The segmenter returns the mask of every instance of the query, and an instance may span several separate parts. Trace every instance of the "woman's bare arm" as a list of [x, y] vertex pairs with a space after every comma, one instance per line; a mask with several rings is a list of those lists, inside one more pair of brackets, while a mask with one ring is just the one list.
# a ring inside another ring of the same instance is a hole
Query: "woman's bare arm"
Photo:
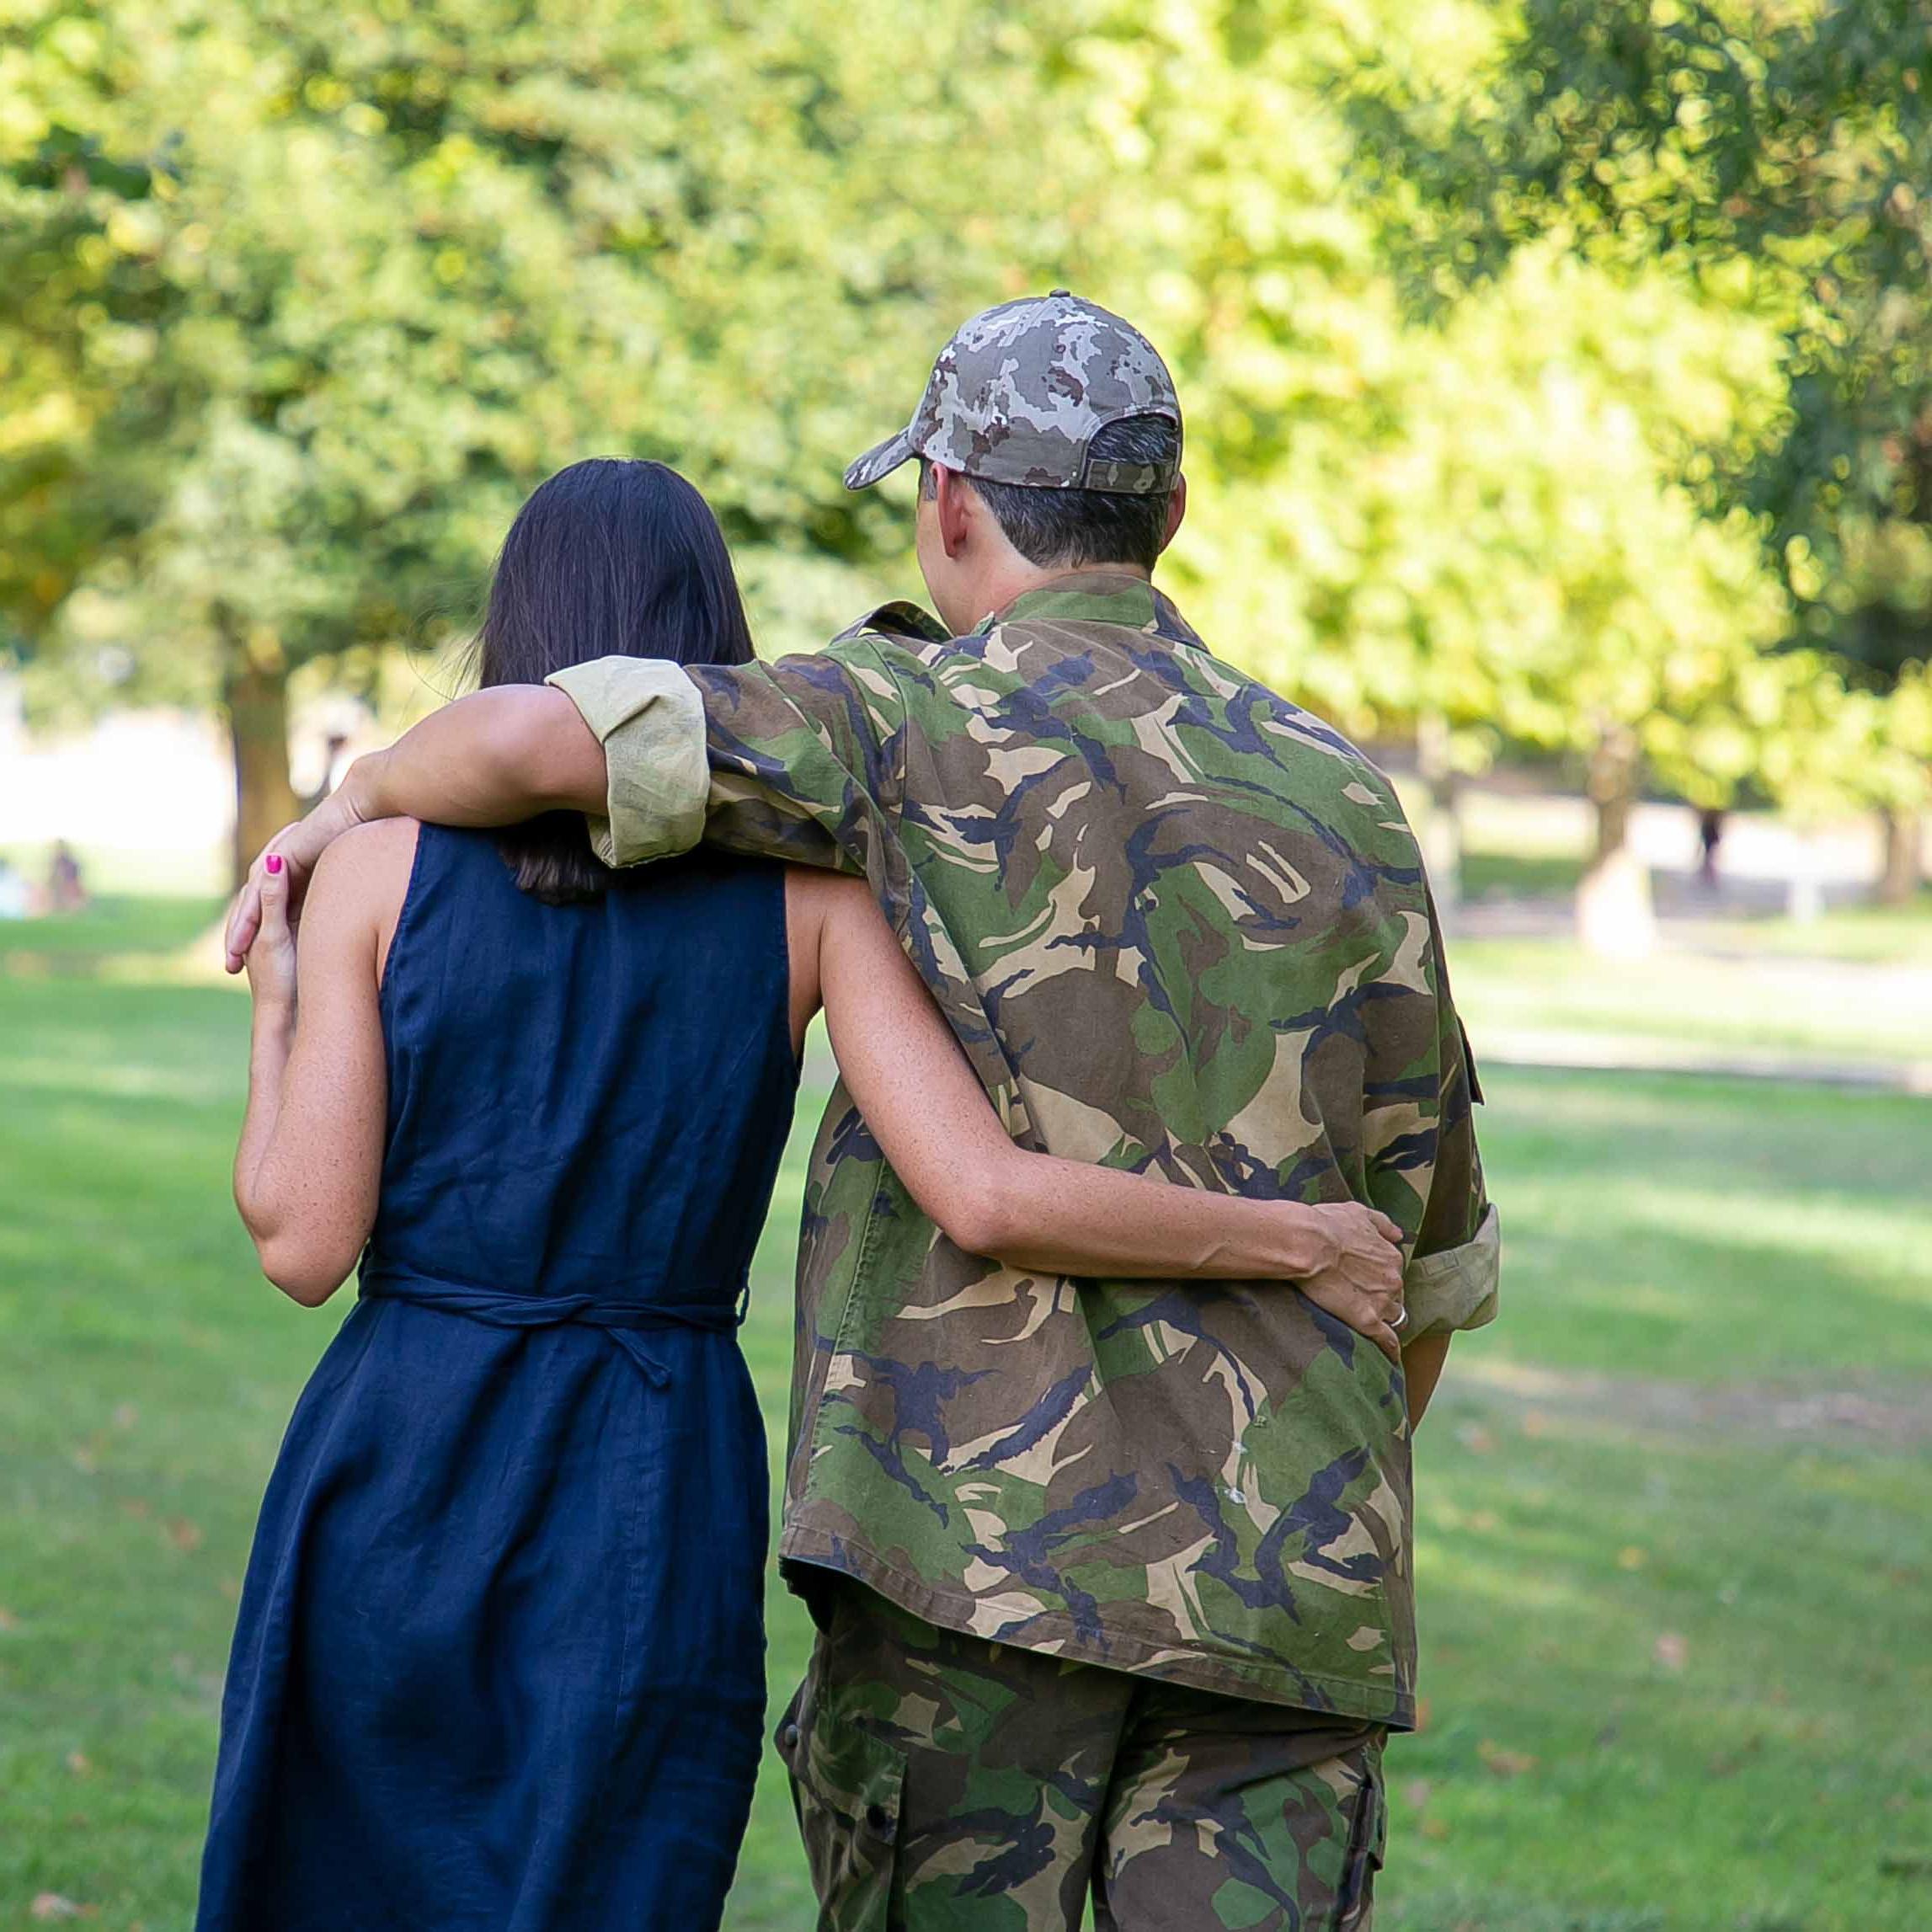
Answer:
[[814, 905], [818, 986], [842, 1075], [892, 1166], [924, 1210], [962, 1248], [1040, 1272], [1111, 1276], [1288, 1279], [1395, 1357], [1399, 1344], [1388, 1320], [1399, 1310], [1402, 1258], [1395, 1224], [1356, 1203], [1325, 1206], [1252, 1200], [1022, 1150], [1011, 1142], [930, 997], [862, 883], [823, 875], [795, 875], [794, 894]]
[[286, 870], [264, 878], [263, 924], [248, 953], [256, 1013], [248, 1102], [235, 1170], [235, 1199], [269, 1279], [306, 1306], [323, 1303], [354, 1270], [376, 1214], [387, 1101], [383, 1042], [377, 1002], [384, 953], [406, 889], [416, 826], [399, 819], [364, 828], [334, 844], [317, 867], [297, 942], [289, 940]]

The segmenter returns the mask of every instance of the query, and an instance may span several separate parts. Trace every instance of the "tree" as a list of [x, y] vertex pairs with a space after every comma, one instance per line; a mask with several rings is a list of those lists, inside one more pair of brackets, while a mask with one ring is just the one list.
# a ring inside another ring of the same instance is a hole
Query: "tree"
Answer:
[[1668, 265], [1596, 266], [1553, 241], [1498, 255], [1498, 270], [1431, 302], [1413, 265], [1414, 184], [1390, 174], [1348, 102], [1357, 72], [1410, 56], [1435, 76], [1486, 72], [1492, 38], [1478, 29], [1424, 61], [1416, 36], [1471, 21], [1470, 12], [1309, 8], [1259, 32], [1251, 11], [1204, 1], [1164, 11], [1152, 29], [1138, 13], [1075, 47], [1093, 79], [1086, 134], [1127, 172], [1108, 254], [1177, 363], [1189, 400], [1190, 470], [1198, 488], [1176, 568], [1222, 646], [1355, 732], [1417, 731], [1438, 794], [1508, 741], [1564, 750], [1588, 761], [1599, 819], [1598, 866], [1620, 866], [1630, 803], [1646, 765], [1711, 803], [1762, 769], [1780, 727], [1774, 696], [1819, 675], [1815, 659], [1766, 667], [1790, 618], [1748, 508], [1717, 502], [1692, 481], [1759, 446], [1781, 419], [1780, 342], [1759, 319]]
[[[286, 757], [288, 677], [302, 663], [422, 633], [472, 610], [486, 562], [526, 488], [575, 456], [612, 450], [673, 460], [712, 494], [755, 594], [782, 625], [783, 561], [826, 558], [849, 572], [903, 541], [877, 507], [841, 501], [840, 467], [910, 409], [935, 325], [1023, 280], [1022, 254], [1054, 252], [1056, 208], [1025, 155], [1034, 49], [1017, 25], [863, 1], [770, 10], [457, 1], [335, 11], [231, 0], [173, 0], [151, 10], [67, 3], [44, 8], [15, 69], [20, 107], [3, 137], [29, 273], [0, 300], [0, 335], [19, 376], [51, 365], [70, 374], [73, 421], [0, 473], [6, 500], [68, 531], [58, 578], [30, 568], [6, 594], [46, 687], [218, 702], [236, 745], [238, 855], [248, 853], [291, 809]], [[63, 142], [134, 161], [128, 179], [54, 165]]]
[[1495, 275], [1513, 250], [1550, 237], [1620, 275], [1662, 263], [1780, 333], [1788, 400], [1777, 434], [1736, 450], [1699, 479], [1711, 501], [1759, 515], [1768, 550], [1796, 602], [1797, 634], [1831, 654], [1854, 688], [1899, 701], [1897, 717], [1876, 726], [1892, 755], [1849, 763], [1840, 788], [1882, 807], [1890, 834], [1887, 895], [1911, 889], [1913, 830], [1932, 792], [1919, 729], [1919, 672], [1932, 650], [1932, 220], [1924, 194], [1932, 171], [1932, 22], [1918, 0], [1812, 0], [1772, 13], [1742, 0], [1616, 0], [1588, 8], [1529, 0], [1513, 14], [1474, 85], [1447, 89], [1387, 61], [1351, 97], [1358, 125], [1417, 190], [1406, 263], [1423, 300], [1444, 301]]

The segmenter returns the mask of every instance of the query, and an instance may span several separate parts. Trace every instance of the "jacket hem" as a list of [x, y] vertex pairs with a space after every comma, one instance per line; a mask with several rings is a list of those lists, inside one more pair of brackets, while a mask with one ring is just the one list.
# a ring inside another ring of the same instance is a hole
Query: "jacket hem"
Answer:
[[[1414, 1692], [1220, 1657], [1168, 1655], [1182, 1646], [1114, 1631], [1102, 1647], [1080, 1636], [1069, 1618], [1049, 1611], [1030, 1619], [1029, 1636], [1013, 1647], [1047, 1652], [1059, 1658], [1231, 1697], [1363, 1720], [1401, 1732], [1417, 1728]], [[930, 1624], [974, 1635], [979, 1599], [931, 1587], [892, 1567], [873, 1552], [828, 1532], [787, 1526], [779, 1541], [780, 1564], [827, 1569], [852, 1578]], [[1323, 1705], [1310, 1702], [1311, 1690], [1330, 1700]]]

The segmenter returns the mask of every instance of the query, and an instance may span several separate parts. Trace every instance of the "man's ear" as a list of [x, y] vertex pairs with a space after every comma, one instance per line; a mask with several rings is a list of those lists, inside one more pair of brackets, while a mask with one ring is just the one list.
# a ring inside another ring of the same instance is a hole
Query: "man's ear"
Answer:
[[933, 466], [934, 501], [937, 531], [947, 558], [957, 559], [966, 547], [973, 515], [983, 510], [963, 475], [937, 464]]
[[1177, 477], [1169, 498], [1166, 528], [1161, 547], [1163, 552], [1171, 544], [1182, 526], [1187, 508], [1187, 482], [1183, 474]]

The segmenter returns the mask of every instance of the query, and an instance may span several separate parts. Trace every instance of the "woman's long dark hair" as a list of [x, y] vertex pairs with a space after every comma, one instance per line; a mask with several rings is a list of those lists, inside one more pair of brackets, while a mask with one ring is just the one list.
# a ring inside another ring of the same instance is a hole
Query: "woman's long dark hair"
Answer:
[[[724, 538], [703, 496], [676, 472], [657, 462], [606, 459], [580, 461], [548, 478], [525, 503], [504, 542], [476, 647], [479, 685], [540, 684], [553, 671], [611, 654], [662, 659], [682, 664], [746, 663], [754, 656], [749, 629]], [[499, 832], [498, 843], [520, 888], [552, 905], [593, 900], [604, 894], [613, 875], [591, 852], [583, 819], [574, 813], [552, 813]]]

